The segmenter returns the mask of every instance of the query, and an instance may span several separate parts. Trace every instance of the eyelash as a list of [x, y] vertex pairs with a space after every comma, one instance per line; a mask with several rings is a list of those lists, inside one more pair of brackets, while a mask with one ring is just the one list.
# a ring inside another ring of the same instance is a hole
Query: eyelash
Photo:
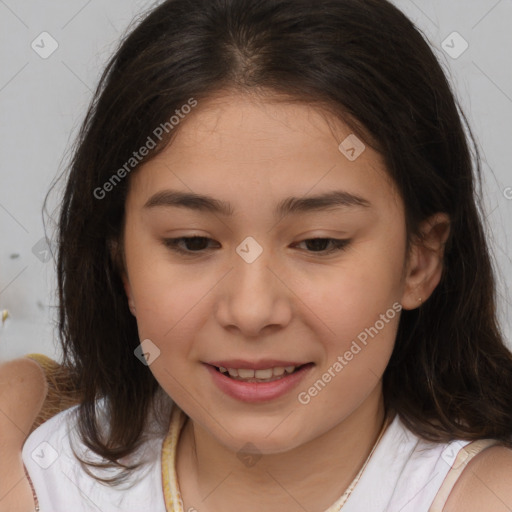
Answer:
[[[205, 250], [193, 251], [187, 250], [178, 246], [179, 241], [202, 240], [207, 240], [211, 242], [212, 238], [195, 236], [193, 237], [183, 237], [167, 239], [163, 239], [163, 244], [168, 248], [178, 253], [190, 256], [196, 254], [201, 254]], [[317, 254], [321, 256], [326, 256], [338, 251], [345, 250], [349, 244], [351, 240], [346, 240], [330, 238], [313, 238], [309, 239], [306, 239], [298, 243], [316, 241], [321, 240], [331, 242], [333, 246], [332, 249], [325, 251], [306, 251], [313, 254]]]

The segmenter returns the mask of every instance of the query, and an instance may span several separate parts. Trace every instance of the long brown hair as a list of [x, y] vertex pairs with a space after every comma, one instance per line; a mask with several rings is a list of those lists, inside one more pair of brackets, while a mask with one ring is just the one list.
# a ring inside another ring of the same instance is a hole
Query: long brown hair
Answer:
[[[133, 354], [139, 343], [136, 321], [129, 312], [118, 266], [111, 256], [111, 245], [121, 237], [129, 175], [117, 181], [102, 198], [98, 192], [163, 123], [193, 97], [198, 102], [223, 89], [263, 91], [327, 106], [384, 155], [388, 170], [404, 200], [409, 240], [416, 234], [420, 222], [436, 212], [445, 212], [451, 217], [452, 231], [447, 245], [443, 278], [430, 299], [416, 311], [403, 311], [394, 350], [383, 379], [386, 408], [395, 410], [414, 433], [433, 441], [493, 437], [509, 444], [512, 432], [512, 356], [504, 344], [496, 319], [494, 276], [479, 208], [480, 162], [476, 145], [448, 82], [427, 41], [408, 18], [386, 0], [167, 0], [150, 12], [123, 41], [103, 73], [75, 145], [59, 220], [58, 280], [60, 304], [60, 330], [65, 362], [84, 395], [78, 410], [80, 436], [87, 446], [115, 465], [119, 458], [134, 452], [139, 444], [160, 387], [150, 371]], [[108, 409], [109, 435], [101, 436], [95, 402], [103, 397]], [[166, 130], [145, 162], [157, 155], [172, 139], [177, 130]], [[474, 152], [474, 159], [463, 128], [466, 124]]]

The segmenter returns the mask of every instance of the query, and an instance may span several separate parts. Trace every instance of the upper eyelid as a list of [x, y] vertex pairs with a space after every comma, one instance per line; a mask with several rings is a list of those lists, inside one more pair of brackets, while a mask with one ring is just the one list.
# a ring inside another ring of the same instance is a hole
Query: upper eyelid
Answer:
[[[164, 241], [174, 241], [185, 240], [198, 239], [196, 238], [217, 242], [218, 244], [218, 241], [210, 237], [199, 235], [192, 235], [190, 236], [172, 237], [164, 238]], [[313, 236], [311, 237], [304, 238], [299, 241], [300, 242], [314, 240], [329, 240], [341, 242], [343, 241], [347, 242], [350, 240], [347, 238], [338, 238], [327, 236]]]

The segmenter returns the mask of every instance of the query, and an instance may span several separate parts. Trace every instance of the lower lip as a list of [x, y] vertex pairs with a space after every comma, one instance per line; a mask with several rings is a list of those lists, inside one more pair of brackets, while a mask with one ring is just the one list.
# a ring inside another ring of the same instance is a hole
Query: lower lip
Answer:
[[260, 383], [239, 381], [226, 376], [211, 365], [205, 364], [212, 377], [214, 382], [219, 389], [231, 397], [241, 401], [254, 403], [269, 401], [280, 397], [289, 392], [301, 382], [314, 365], [310, 363], [293, 373], [272, 382], [264, 382]]

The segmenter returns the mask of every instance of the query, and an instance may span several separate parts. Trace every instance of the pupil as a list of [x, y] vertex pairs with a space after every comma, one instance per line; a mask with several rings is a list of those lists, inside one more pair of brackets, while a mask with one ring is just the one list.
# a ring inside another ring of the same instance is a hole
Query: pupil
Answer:
[[194, 237], [186, 240], [186, 243], [190, 251], [191, 250], [199, 250], [204, 249], [204, 244], [205, 238], [203, 237]]
[[306, 244], [310, 246], [310, 249], [312, 244], [313, 248], [313, 252], [325, 250], [327, 245], [328, 245], [329, 241], [328, 239], [323, 239], [317, 238], [319, 239], [314, 239], [306, 241]]

